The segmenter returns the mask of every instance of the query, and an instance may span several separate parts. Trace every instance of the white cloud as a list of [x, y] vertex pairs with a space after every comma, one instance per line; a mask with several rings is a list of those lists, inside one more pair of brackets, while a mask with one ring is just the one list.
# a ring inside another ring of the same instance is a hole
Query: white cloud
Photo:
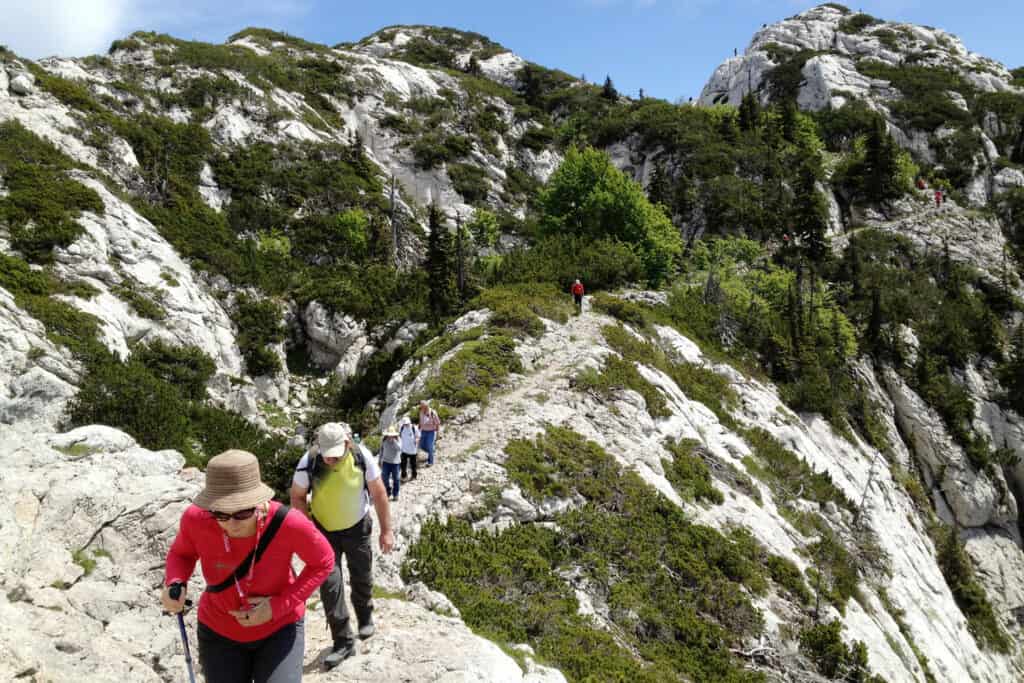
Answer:
[[97, 53], [105, 53], [111, 41], [136, 30], [150, 30], [184, 36], [207, 34], [212, 27], [230, 33], [251, 25], [270, 25], [311, 12], [312, 0], [237, 0], [226, 2], [206, 0], [179, 0], [175, 3], [164, 0], [0, 0], [0, 16], [4, 20], [0, 28], [0, 41], [18, 54], [31, 58], [54, 55], [75, 56]]
[[0, 41], [18, 54], [33, 58], [54, 55], [81, 55], [105, 51], [111, 41], [119, 36], [131, 10], [132, 0], [0, 0], [0, 15], [4, 20], [0, 30]]

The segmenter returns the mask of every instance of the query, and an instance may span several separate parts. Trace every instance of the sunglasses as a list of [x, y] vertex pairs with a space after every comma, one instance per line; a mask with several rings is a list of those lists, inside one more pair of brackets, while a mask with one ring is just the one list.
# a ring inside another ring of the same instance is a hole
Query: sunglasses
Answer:
[[210, 513], [218, 522], [226, 522], [230, 520], [242, 521], [250, 518], [256, 513], [256, 508], [254, 507], [231, 513], [227, 513], [214, 511], [210, 511]]

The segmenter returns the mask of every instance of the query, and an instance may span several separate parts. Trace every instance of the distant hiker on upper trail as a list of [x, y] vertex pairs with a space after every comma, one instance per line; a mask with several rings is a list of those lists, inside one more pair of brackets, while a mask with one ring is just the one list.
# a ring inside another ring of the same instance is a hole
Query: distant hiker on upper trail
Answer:
[[575, 305], [580, 313], [582, 313], [583, 307], [583, 298], [585, 291], [584, 287], [579, 279], [575, 279], [574, 283], [571, 288], [571, 292], [574, 298]]
[[409, 476], [409, 471], [411, 465], [411, 477], [414, 481], [417, 477], [418, 457], [418, 450], [417, 446], [420, 435], [417, 427], [408, 416], [404, 416], [399, 425], [399, 437], [401, 452], [401, 478], [404, 482]]
[[438, 437], [441, 425], [441, 421], [437, 412], [431, 408], [428, 402], [424, 400], [419, 403], [418, 425], [420, 433], [419, 448], [425, 451], [428, 455], [426, 466], [431, 467], [434, 462], [437, 436]]
[[397, 501], [400, 488], [400, 479], [399, 475], [402, 458], [401, 445], [398, 438], [399, 434], [397, 425], [392, 424], [384, 431], [378, 455], [383, 473], [384, 483], [389, 499]]
[[940, 208], [943, 200], [943, 192], [939, 189], [935, 189], [934, 196], [936, 208]]
[[[330, 670], [355, 653], [355, 649], [344, 592], [344, 580], [340, 562], [343, 554], [348, 566], [352, 601], [358, 623], [358, 637], [365, 640], [374, 634], [372, 591], [372, 519], [369, 513], [371, 495], [381, 526], [379, 545], [382, 553], [389, 553], [394, 545], [387, 494], [375, 458], [365, 447], [354, 444], [351, 429], [345, 423], [325, 423], [318, 431], [316, 444], [300, 460], [294, 474], [290, 494], [292, 506], [310, 514], [316, 526], [331, 545], [335, 564], [319, 591], [333, 641], [332, 650], [324, 659], [324, 666]], [[313, 498], [307, 508], [306, 495], [311, 489]]]
[[[167, 554], [162, 604], [165, 611], [178, 614], [185, 606], [187, 587], [173, 600], [170, 587], [187, 583], [199, 560], [207, 586], [198, 603], [198, 653], [206, 683], [300, 683], [304, 656], [304, 625], [305, 601], [330, 573], [334, 564], [330, 545], [305, 516], [273, 500], [274, 490], [261, 482], [258, 459], [250, 453], [231, 449], [212, 458], [206, 468], [206, 485], [182, 516], [178, 532]], [[295, 554], [305, 563], [302, 571], [296, 578], [290, 565]]]

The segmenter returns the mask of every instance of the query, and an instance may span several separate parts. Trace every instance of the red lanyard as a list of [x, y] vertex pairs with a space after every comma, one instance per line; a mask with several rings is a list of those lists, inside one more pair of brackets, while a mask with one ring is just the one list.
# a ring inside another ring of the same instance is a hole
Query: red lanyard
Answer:
[[[256, 543], [254, 547], [258, 547], [264, 524], [265, 517], [262, 510], [257, 512], [257, 524]], [[246, 603], [246, 594], [241, 585], [237, 577], [234, 577], [235, 586], [241, 603]], [[255, 564], [255, 557], [249, 567], [248, 574], [245, 579], [246, 584], [251, 587], [253, 579]], [[230, 541], [228, 536], [222, 529], [222, 534], [225, 550], [226, 552], [230, 552]]]

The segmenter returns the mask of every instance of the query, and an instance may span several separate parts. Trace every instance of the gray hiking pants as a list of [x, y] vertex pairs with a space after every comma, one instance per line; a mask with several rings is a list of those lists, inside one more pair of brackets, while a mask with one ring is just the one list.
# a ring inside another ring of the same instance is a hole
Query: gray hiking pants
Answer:
[[334, 567], [320, 588], [320, 595], [335, 647], [353, 644], [353, 635], [349, 625], [350, 619], [344, 593], [344, 581], [340, 557], [344, 555], [348, 567], [352, 602], [358, 623], [362, 625], [370, 621], [373, 609], [372, 594], [372, 549], [371, 538], [373, 525], [371, 516], [367, 514], [362, 521], [347, 529], [332, 532], [326, 530], [315, 520], [317, 527], [329, 542], [334, 552]]
[[301, 619], [296, 622], [284, 626], [262, 640], [242, 643], [222, 636], [200, 622], [197, 635], [199, 658], [206, 683], [301, 683], [304, 649], [304, 625]]

